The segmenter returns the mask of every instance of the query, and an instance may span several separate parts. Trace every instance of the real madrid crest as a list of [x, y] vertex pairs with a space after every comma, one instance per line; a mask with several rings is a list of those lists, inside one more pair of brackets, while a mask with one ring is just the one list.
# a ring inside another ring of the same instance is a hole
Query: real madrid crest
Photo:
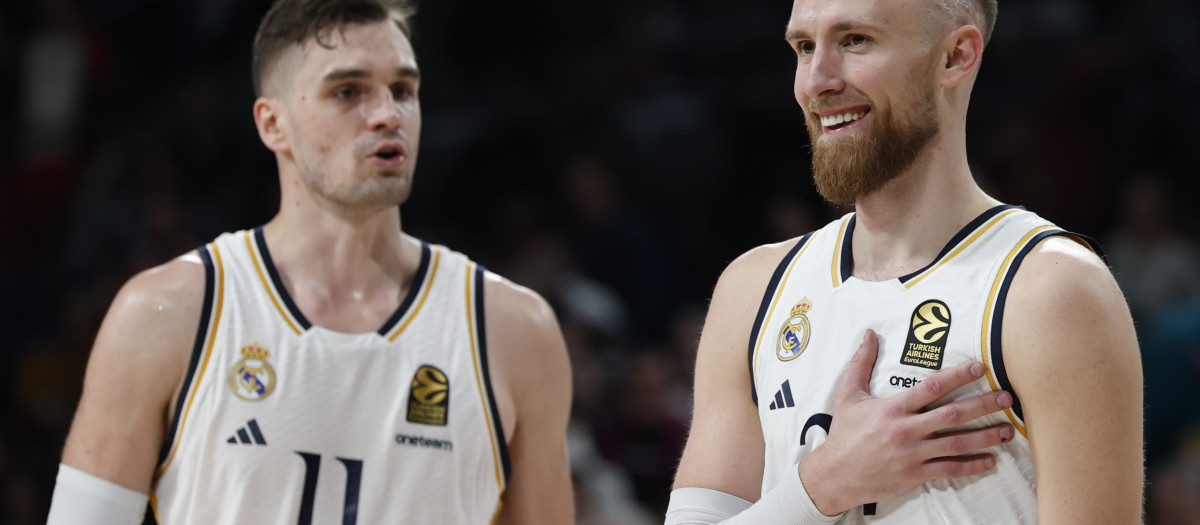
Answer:
[[812, 301], [806, 297], [797, 303], [791, 310], [791, 315], [782, 326], [779, 335], [777, 355], [781, 361], [789, 361], [800, 355], [806, 349], [811, 333], [810, 323], [806, 315], [813, 307]]
[[260, 400], [268, 396], [274, 389], [276, 382], [275, 372], [267, 360], [271, 353], [256, 342], [243, 347], [240, 352], [244, 358], [233, 366], [229, 379], [230, 386], [235, 395], [245, 400], [252, 401]]

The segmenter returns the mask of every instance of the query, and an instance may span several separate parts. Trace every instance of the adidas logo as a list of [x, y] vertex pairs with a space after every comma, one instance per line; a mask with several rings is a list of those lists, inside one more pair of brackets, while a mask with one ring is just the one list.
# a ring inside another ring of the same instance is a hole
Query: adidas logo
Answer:
[[769, 410], [774, 410], [793, 407], [795, 406], [790, 386], [790, 379], [783, 382], [780, 390], [775, 393], [774, 400], [769, 406]]
[[228, 438], [226, 442], [232, 444], [263, 445], [268, 445], [255, 419], [250, 419], [246, 426], [238, 429], [235, 435]]

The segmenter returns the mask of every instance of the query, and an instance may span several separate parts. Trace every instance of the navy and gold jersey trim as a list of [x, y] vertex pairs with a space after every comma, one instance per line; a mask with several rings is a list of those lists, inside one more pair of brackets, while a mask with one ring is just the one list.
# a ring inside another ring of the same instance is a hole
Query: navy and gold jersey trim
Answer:
[[[485, 407], [484, 422], [491, 439], [493, 456], [493, 462], [498, 492], [502, 494], [511, 475], [511, 464], [499, 415], [499, 411], [491, 384], [487, 358], [485, 319], [484, 314], [485, 308], [483, 291], [485, 270], [474, 262], [468, 262], [466, 271], [465, 302], [470, 343], [474, 368], [481, 405]], [[493, 522], [499, 514], [502, 501], [497, 499]]]
[[262, 260], [276, 293], [293, 319], [299, 324], [301, 330], [307, 330], [311, 327], [310, 323], [292, 300], [283, 283], [270, 254], [263, 232], [263, 225], [253, 229], [253, 236]]
[[496, 438], [505, 484], [511, 479], [511, 465], [498, 408], [491, 381], [487, 347], [484, 294], [484, 286], [485, 268], [477, 264], [474, 273], [474, 309], [476, 314], [475, 327], [483, 386], [495, 431]]
[[187, 371], [177, 400], [173, 418], [163, 443], [160, 453], [155, 478], [159, 478], [165, 472], [172, 460], [185, 427], [190, 407], [199, 384], [203, 377], [215, 340], [223, 307], [224, 291], [224, 269], [219, 248], [213, 243], [197, 249], [205, 268], [205, 290], [201, 317]]
[[[247, 235], [246, 242], [260, 279], [272, 302], [290, 328], [300, 336], [312, 326], [291, 297], [283, 283], [269, 250], [263, 232], [263, 227], [259, 226]], [[436, 274], [440, 253], [432, 248], [428, 243], [421, 241], [421, 259], [408, 292], [396, 310], [376, 333], [394, 341], [408, 325], [423, 305]]]
[[770, 315], [777, 300], [777, 291], [781, 289], [781, 283], [799, 255], [817, 233], [811, 232], [802, 237], [779, 263], [767, 286], [757, 314], [751, 330], [748, 348], [748, 363], [750, 378], [751, 399], [756, 406], [758, 402], [756, 383], [756, 350], [759, 345], [761, 331], [766, 320]]
[[409, 289], [404, 299], [396, 311], [384, 324], [377, 333], [382, 336], [386, 336], [400, 321], [412, 306], [417, 299], [420, 292], [425, 286], [425, 280], [426, 276], [429, 272], [432, 256], [431, 257], [432, 248], [426, 243], [421, 240], [421, 257], [419, 266], [410, 285]]
[[833, 279], [833, 287], [835, 288], [846, 281], [851, 277], [853, 260], [852, 251], [852, 242], [853, 234], [856, 223], [856, 214], [852, 214], [848, 219], [843, 221], [842, 225], [839, 232], [839, 239], [835, 247], [835, 252], [832, 271]]
[[407, 328], [419, 314], [432, 288], [438, 272], [442, 250], [430, 246], [422, 241], [422, 261], [414, 278], [407, 296], [391, 319], [385, 325], [386, 330], [381, 330], [380, 334], [385, 336], [389, 342], [394, 342]]
[[1089, 248], [1103, 259], [1104, 253], [1093, 239], [1047, 225], [1036, 228], [1028, 232], [1010, 251], [996, 276], [985, 310], [981, 352], [984, 361], [989, 364], [986, 375], [993, 390], [1006, 390], [1013, 396], [1013, 405], [1004, 411], [1018, 431], [1028, 439], [1028, 435], [1024, 425], [1021, 404], [1009, 379], [1003, 359], [1002, 332], [1004, 312], [1011, 283], [1025, 257], [1044, 239], [1054, 236], [1065, 236]]
[[997, 205], [987, 210], [971, 221], [956, 233], [947, 243], [943, 249], [929, 265], [915, 272], [899, 278], [899, 281], [907, 287], [911, 288], [961, 253], [1005, 218], [1026, 209], [1022, 206], [1012, 205]]
[[[244, 236], [247, 251], [264, 290], [283, 320], [296, 335], [302, 335], [309, 325], [301, 324], [292, 312], [299, 313], [279, 280], [277, 272], [268, 252], [266, 252], [266, 244], [262, 236], [262, 228], [261, 226], [250, 232], [246, 232]], [[258, 238], [258, 247], [255, 246], [254, 238]], [[264, 272], [263, 266], [267, 267], [267, 272]], [[267, 278], [269, 273], [272, 278]]]
[[185, 378], [179, 394], [171, 423], [159, 455], [158, 465], [162, 465], [166, 460], [176, 435], [190, 388], [202, 355], [209, 325], [211, 320], [210, 316], [214, 299], [215, 281], [215, 270], [213, 261], [206, 248], [202, 246], [195, 249], [202, 260], [205, 271], [205, 288], [200, 320], [189, 363]]
[[[961, 253], [1007, 216], [1024, 210], [1022, 206], [1010, 205], [997, 205], [985, 211], [954, 234], [934, 260], [919, 270], [898, 278], [899, 282], [907, 287], [911, 288]], [[852, 241], [856, 224], [856, 214], [852, 214], [848, 219], [843, 221], [834, 257], [832, 275], [835, 288], [849, 279], [852, 274], [853, 264]]]

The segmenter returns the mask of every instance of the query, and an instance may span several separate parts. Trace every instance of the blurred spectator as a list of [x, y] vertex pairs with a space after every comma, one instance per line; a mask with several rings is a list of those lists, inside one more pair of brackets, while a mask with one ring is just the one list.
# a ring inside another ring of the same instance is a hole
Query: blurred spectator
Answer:
[[38, 3], [41, 24], [27, 38], [24, 49], [21, 100], [23, 130], [22, 137], [26, 154], [35, 155], [55, 154], [69, 148], [82, 118], [85, 89], [85, 65], [86, 52], [81, 31], [81, 23], [70, 0], [46, 0]]
[[1147, 504], [1148, 510], [1147, 525], [1200, 525], [1200, 427], [1193, 427], [1186, 432], [1172, 460], [1159, 469], [1152, 469], [1148, 484]]
[[1194, 240], [1179, 234], [1175, 229], [1177, 223], [1173, 216], [1184, 211], [1172, 204], [1170, 191], [1161, 178], [1151, 175], [1142, 175], [1131, 180], [1122, 193], [1121, 215], [1122, 222], [1105, 246], [1115, 275], [1127, 299], [1135, 320], [1144, 324], [1155, 319], [1161, 312], [1187, 300], [1200, 298], [1200, 250]]
[[656, 515], [661, 516], [665, 513], [677, 464], [687, 437], [689, 419], [682, 418], [673, 407], [678, 406], [680, 397], [686, 398], [690, 385], [680, 383], [668, 356], [653, 352], [643, 352], [628, 359], [626, 374], [614, 393], [616, 405], [608, 407], [607, 413], [601, 416], [595, 430], [597, 446], [601, 456], [624, 468], [633, 480], [636, 498]]

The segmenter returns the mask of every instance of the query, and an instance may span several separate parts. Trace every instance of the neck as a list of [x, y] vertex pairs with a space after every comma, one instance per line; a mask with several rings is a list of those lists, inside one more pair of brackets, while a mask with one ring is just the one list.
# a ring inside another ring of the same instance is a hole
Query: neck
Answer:
[[944, 132], [934, 139], [910, 169], [878, 191], [855, 202], [856, 224], [852, 241], [853, 275], [863, 280], [878, 281], [896, 278], [920, 269], [933, 261], [952, 237], [976, 216], [1000, 203], [980, 190], [972, 176], [965, 156], [965, 134], [959, 133], [957, 143], [947, 143]]
[[421, 247], [419, 241], [403, 233], [398, 209], [394, 206], [371, 210], [348, 210], [326, 204], [297, 178], [290, 182], [285, 175], [282, 186], [280, 211], [264, 228], [264, 235], [274, 261], [286, 288], [301, 310], [314, 324], [345, 332], [363, 332], [376, 330], [399, 305], [420, 263]]

